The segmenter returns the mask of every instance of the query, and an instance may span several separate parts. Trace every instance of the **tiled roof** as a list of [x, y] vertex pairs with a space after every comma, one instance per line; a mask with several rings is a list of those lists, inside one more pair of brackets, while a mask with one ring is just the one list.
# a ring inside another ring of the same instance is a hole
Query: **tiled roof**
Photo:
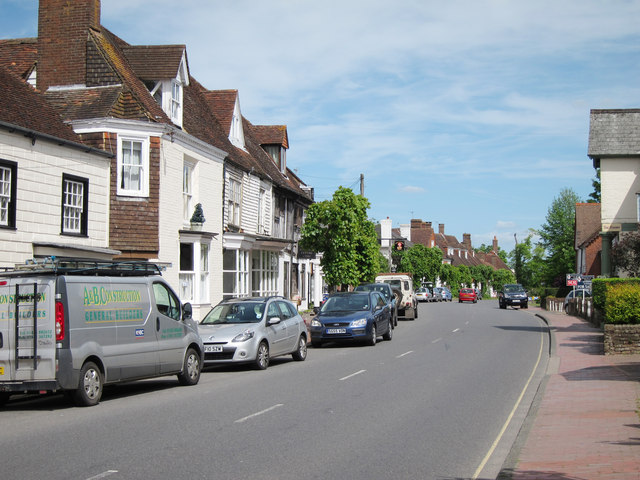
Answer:
[[207, 90], [203, 92], [210, 108], [218, 119], [222, 127], [224, 132], [229, 135], [235, 106], [238, 94], [238, 90]]
[[6, 68], [0, 68], [0, 91], [2, 95], [2, 101], [0, 101], [0, 120], [20, 127], [66, 140], [77, 143], [81, 143], [80, 137], [75, 134], [70, 126], [64, 123], [55, 109], [33, 88], [8, 72]]
[[640, 109], [621, 109], [619, 110], [591, 110], [590, 121], [588, 156], [595, 159], [606, 157], [636, 157], [640, 155]]
[[273, 144], [281, 145], [285, 148], [289, 148], [288, 142], [287, 129], [286, 125], [255, 125], [253, 127], [254, 133], [260, 145], [275, 145]]
[[601, 230], [601, 203], [576, 203], [575, 222], [575, 247], [578, 248], [586, 242], [591, 240], [594, 236], [598, 235]]
[[177, 77], [178, 71], [184, 53], [186, 59], [186, 45], [153, 45], [133, 46], [129, 45], [122, 47], [122, 51], [136, 75], [143, 80], [151, 80], [172, 79]]
[[33, 38], [23, 38], [25, 39], [0, 40], [0, 67], [4, 67], [11, 73], [25, 80], [29, 77], [35, 66], [37, 58], [37, 39]]
[[114, 86], [110, 87], [105, 87], [65, 90], [48, 90], [44, 96], [59, 112], [62, 117], [70, 121], [82, 119], [93, 118], [113, 117], [118, 103], [123, 92], [123, 86]]

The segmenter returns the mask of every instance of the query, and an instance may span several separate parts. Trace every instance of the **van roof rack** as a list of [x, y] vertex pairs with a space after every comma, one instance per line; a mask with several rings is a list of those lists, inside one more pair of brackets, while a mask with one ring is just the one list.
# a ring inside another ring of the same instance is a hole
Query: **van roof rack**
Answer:
[[8, 275], [40, 275], [44, 274], [65, 275], [108, 276], [139, 276], [162, 275], [162, 268], [157, 264], [146, 261], [114, 261], [78, 258], [66, 257], [52, 257], [54, 256], [41, 259], [31, 259], [26, 261], [25, 264], [18, 265], [10, 271], [3, 272]]

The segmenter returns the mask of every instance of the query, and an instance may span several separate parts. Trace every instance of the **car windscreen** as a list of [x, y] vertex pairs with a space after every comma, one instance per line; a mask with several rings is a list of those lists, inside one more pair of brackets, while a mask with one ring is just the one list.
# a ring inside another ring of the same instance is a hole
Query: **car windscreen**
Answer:
[[360, 285], [355, 288], [354, 291], [375, 291], [380, 292], [388, 302], [391, 297], [390, 288], [386, 285]]
[[350, 311], [365, 311], [370, 309], [369, 300], [369, 294], [356, 294], [354, 295], [340, 295], [329, 297], [320, 310], [323, 313], [341, 312]]
[[523, 290], [523, 288], [521, 286], [517, 285], [509, 285], [505, 286], [505, 292], [508, 293], [515, 293], [522, 292]]
[[237, 303], [228, 303], [215, 306], [205, 317], [200, 323], [203, 325], [220, 324], [229, 324], [258, 323], [262, 319], [264, 311], [264, 303], [260, 302], [239, 302]]

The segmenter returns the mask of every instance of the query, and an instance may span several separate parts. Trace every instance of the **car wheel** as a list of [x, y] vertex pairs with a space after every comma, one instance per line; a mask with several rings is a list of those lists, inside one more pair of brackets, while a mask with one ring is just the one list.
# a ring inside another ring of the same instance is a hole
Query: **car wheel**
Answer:
[[398, 314], [397, 307], [394, 311], [394, 327], [397, 327], [398, 323]]
[[260, 370], [266, 370], [269, 364], [269, 348], [266, 342], [264, 341], [259, 344], [256, 356], [255, 363], [255, 367]]
[[292, 356], [295, 361], [304, 361], [307, 356], [307, 342], [305, 337], [302, 334], [299, 338], [297, 345], [297, 349], [292, 353]]
[[370, 338], [367, 340], [367, 344], [370, 346], [375, 346], [377, 339], [377, 332], [375, 322], [372, 326], [372, 332]]
[[83, 366], [80, 372], [79, 384], [74, 393], [74, 401], [77, 406], [93, 406], [99, 404], [103, 389], [103, 378], [102, 373], [95, 363], [91, 362], [87, 362]]
[[200, 356], [195, 349], [189, 348], [185, 355], [182, 372], [177, 375], [180, 384], [184, 386], [196, 385], [199, 381], [201, 370], [201, 365]]
[[393, 336], [393, 330], [391, 322], [389, 322], [387, 332], [383, 335], [383, 339], [386, 341], [391, 341]]
[[6, 392], [2, 392], [1, 394], [0, 392], [0, 407], [4, 406], [8, 401], [10, 396], [10, 394]]
[[522, 308], [527, 309], [528, 309], [528, 303], [524, 303], [522, 307]]
[[414, 313], [413, 318], [416, 319], [418, 318], [418, 305], [417, 302], [414, 306]]

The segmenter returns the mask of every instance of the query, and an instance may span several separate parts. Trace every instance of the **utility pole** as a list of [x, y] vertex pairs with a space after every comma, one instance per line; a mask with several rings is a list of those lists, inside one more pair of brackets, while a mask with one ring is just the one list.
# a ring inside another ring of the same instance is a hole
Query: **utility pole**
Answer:
[[360, 195], [364, 197], [364, 174], [360, 174]]

